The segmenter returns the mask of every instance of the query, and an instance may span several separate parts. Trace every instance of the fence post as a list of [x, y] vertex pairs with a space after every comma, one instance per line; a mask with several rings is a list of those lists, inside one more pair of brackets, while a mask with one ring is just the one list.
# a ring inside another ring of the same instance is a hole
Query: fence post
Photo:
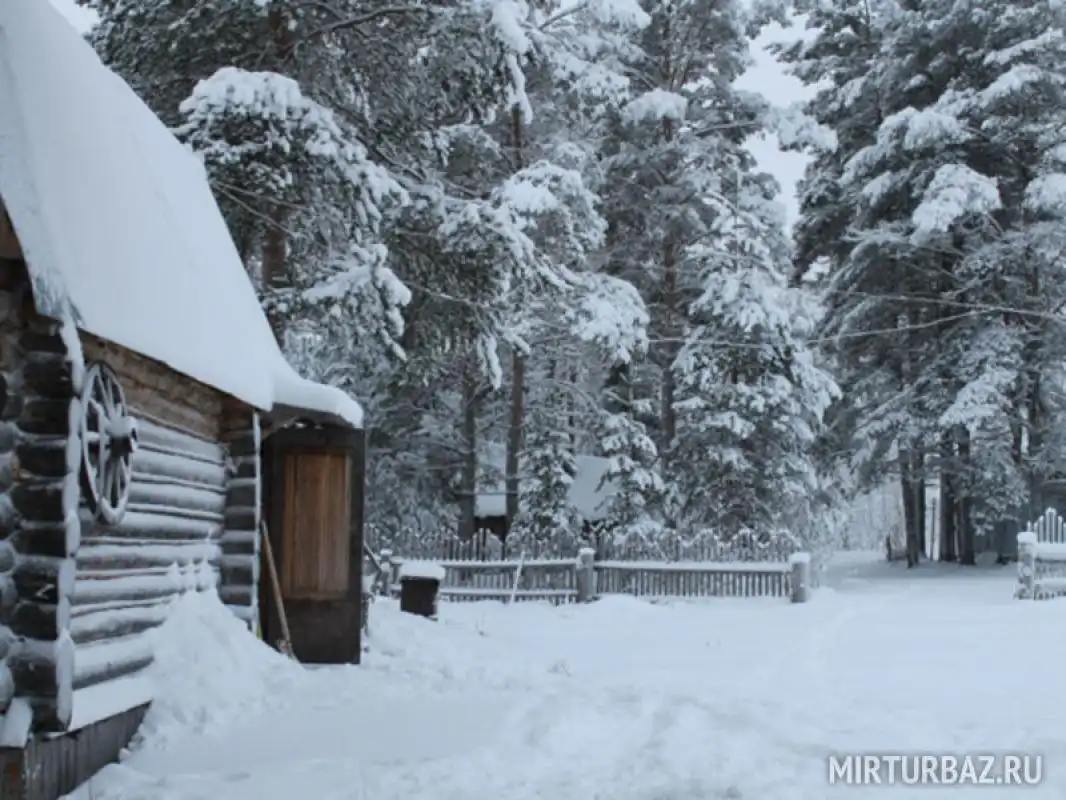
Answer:
[[577, 601], [581, 603], [591, 602], [595, 597], [596, 589], [595, 582], [595, 549], [585, 547], [580, 549], [575, 565], [576, 575]]
[[397, 581], [397, 570], [396, 566], [393, 562], [393, 551], [390, 549], [383, 549], [380, 554], [380, 561], [384, 574], [384, 580], [383, 595], [386, 597], [392, 597], [392, 587]]
[[1025, 531], [1017, 534], [1018, 552], [1018, 579], [1014, 595], [1015, 599], [1035, 599], [1035, 575], [1037, 540], [1037, 534], [1032, 531]]
[[791, 594], [790, 599], [792, 603], [803, 603], [809, 601], [810, 591], [810, 554], [805, 552], [796, 552], [789, 557], [789, 563], [791, 571]]

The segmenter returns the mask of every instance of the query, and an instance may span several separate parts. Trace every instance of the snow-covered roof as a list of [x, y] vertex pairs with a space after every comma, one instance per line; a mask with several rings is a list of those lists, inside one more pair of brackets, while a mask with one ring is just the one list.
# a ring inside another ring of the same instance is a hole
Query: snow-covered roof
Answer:
[[[609, 466], [609, 460], [603, 457], [588, 455], [577, 455], [575, 459], [576, 473], [567, 493], [568, 504], [584, 519], [591, 522], [603, 519], [606, 515], [608, 502], [617, 489], [615, 483], [609, 480], [601, 486], [601, 481]], [[506, 492], [504, 486], [502, 482], [479, 492], [475, 497], [475, 514], [480, 517], [504, 516], [506, 512]]]
[[17, 233], [31, 276], [38, 311], [59, 319], [72, 307], [78, 328], [164, 363], [177, 371], [266, 411], [277, 405], [313, 412], [361, 427], [362, 408], [342, 391], [302, 379], [283, 358], [213, 196], [201, 163], [180, 143], [123, 80], [104, 66], [93, 50], [47, 0], [1, 0], [0, 5], [0, 195]]

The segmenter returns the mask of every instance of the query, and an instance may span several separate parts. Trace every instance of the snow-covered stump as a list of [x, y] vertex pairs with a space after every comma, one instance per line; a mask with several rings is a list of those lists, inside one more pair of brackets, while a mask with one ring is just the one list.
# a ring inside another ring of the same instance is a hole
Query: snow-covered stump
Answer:
[[791, 582], [790, 599], [792, 603], [806, 603], [810, 597], [811, 563], [810, 553], [800, 552], [791, 555], [789, 559], [791, 574]]
[[400, 610], [428, 618], [436, 618], [437, 613], [439, 589], [446, 576], [446, 570], [438, 564], [431, 562], [408, 561], [401, 564], [399, 577], [400, 585]]
[[1037, 543], [1037, 533], [1030, 531], [1025, 531], [1017, 534], [1018, 554], [1018, 577], [1014, 597], [1018, 599], [1035, 599], [1035, 586]]
[[595, 567], [595, 551], [591, 548], [583, 548], [579, 551], [575, 567], [576, 575], [577, 603], [589, 603], [595, 598], [596, 590]]

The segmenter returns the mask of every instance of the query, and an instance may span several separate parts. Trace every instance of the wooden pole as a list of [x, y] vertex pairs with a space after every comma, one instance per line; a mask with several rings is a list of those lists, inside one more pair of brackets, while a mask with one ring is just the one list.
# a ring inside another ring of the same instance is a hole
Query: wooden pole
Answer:
[[266, 522], [262, 521], [260, 527], [273, 598], [280, 622], [282, 636], [277, 643], [277, 647], [280, 652], [291, 658], [296, 658], [291, 643], [291, 637], [283, 601], [280, 584]]
[[512, 589], [508, 602], [511, 604], [515, 603], [520, 585], [522, 573], [526, 555], [524, 549], [520, 555], [519, 562], [515, 572]]

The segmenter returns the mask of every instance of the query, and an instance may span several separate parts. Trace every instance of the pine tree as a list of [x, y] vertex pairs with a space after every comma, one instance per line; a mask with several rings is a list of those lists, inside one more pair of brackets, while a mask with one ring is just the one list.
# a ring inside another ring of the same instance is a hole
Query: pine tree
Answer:
[[[895, 447], [906, 497], [910, 562], [915, 563], [925, 522], [924, 482], [934, 468], [940, 476], [942, 545], [960, 537], [963, 561], [974, 561], [975, 537], [1027, 504], [1030, 489], [1057, 456], [1045, 451], [1040, 431], [1049, 406], [1042, 387], [1062, 361], [1047, 332], [1061, 306], [1048, 278], [1059, 246], [1055, 203], [1044, 190], [1058, 183], [1054, 153], [1061, 140], [1062, 12], [1049, 3], [937, 3], [875, 8], [876, 14], [842, 14], [805, 53], [821, 55], [804, 63], [807, 77], [834, 79], [811, 106], [838, 134], [839, 148], [819, 160], [838, 170], [835, 191], [823, 175], [808, 182], [800, 241], [807, 241], [805, 267], [820, 256], [828, 267], [829, 312], [823, 332], [838, 337], [837, 359], [844, 371], [855, 441], [864, 461], [876, 467]], [[840, 242], [828, 249], [818, 239]]]
[[701, 263], [701, 295], [692, 303], [693, 324], [675, 364], [679, 377], [678, 410], [683, 432], [674, 452], [686, 469], [676, 474], [683, 516], [697, 525], [708, 525], [725, 535], [749, 528], [765, 532], [781, 527], [786, 511], [791, 522], [810, 504], [817, 488], [813, 451], [824, 413], [839, 391], [831, 377], [819, 367], [804, 340], [813, 328], [813, 314], [801, 292], [788, 286], [789, 252], [780, 208], [772, 204], [777, 188], [765, 175], [751, 174], [750, 156], [740, 154], [732, 212], [722, 214], [717, 238], [691, 248], [690, 258]]

